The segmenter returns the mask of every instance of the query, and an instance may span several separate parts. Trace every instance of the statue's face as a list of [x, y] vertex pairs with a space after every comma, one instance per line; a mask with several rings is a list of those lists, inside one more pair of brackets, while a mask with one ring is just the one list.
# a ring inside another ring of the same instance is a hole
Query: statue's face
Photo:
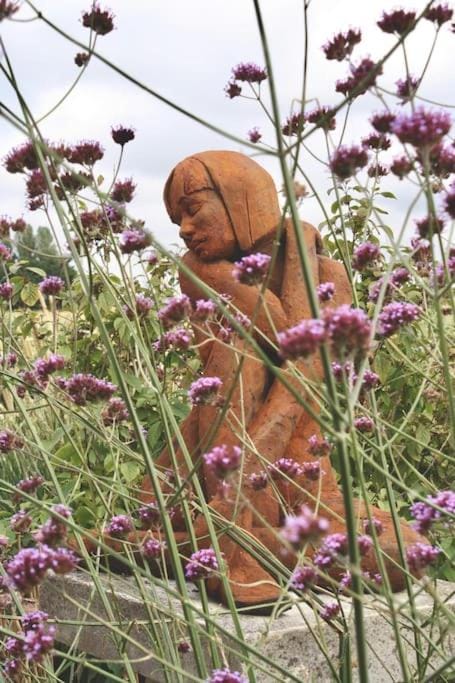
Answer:
[[177, 215], [180, 226], [180, 236], [185, 242], [189, 250], [193, 251], [202, 261], [231, 260], [238, 253], [238, 244], [228, 215], [221, 199], [215, 191], [210, 189], [203, 189], [186, 194], [182, 194], [178, 200], [178, 210]]

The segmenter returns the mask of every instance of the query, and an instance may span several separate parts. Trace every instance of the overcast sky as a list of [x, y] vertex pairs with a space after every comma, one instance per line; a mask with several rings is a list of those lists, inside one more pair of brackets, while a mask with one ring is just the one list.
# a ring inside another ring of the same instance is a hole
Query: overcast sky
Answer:
[[[251, 0], [112, 0], [105, 5], [115, 12], [116, 31], [98, 39], [97, 51], [163, 95], [208, 121], [244, 139], [252, 126], [260, 127], [265, 141], [274, 144], [273, 132], [256, 102], [239, 99], [229, 100], [223, 91], [233, 66], [245, 60], [265, 64]], [[108, 178], [116, 162], [119, 149], [110, 139], [110, 125], [123, 124], [136, 128], [136, 140], [125, 147], [125, 160], [120, 177], [133, 176], [139, 187], [130, 212], [142, 219], [157, 238], [168, 244], [177, 241], [177, 228], [170, 223], [162, 204], [162, 188], [169, 172], [177, 162], [189, 154], [207, 149], [235, 149], [249, 154], [249, 150], [206, 129], [173, 111], [119, 76], [94, 58], [79, 83], [65, 103], [42, 123], [42, 131], [48, 139], [74, 142], [84, 138], [100, 140], [106, 150], [105, 158], [95, 168]], [[376, 24], [383, 11], [394, 8], [397, 4], [388, 0], [311, 0], [309, 10], [309, 68], [308, 97], [317, 98], [323, 104], [336, 104], [341, 99], [334, 89], [336, 79], [346, 77], [346, 64], [326, 61], [320, 47], [332, 34], [350, 27], [362, 27], [363, 41], [354, 51], [354, 61], [368, 55], [377, 60], [394, 44], [394, 37], [381, 32]], [[4, 21], [1, 25], [2, 36], [26, 100], [37, 119], [53, 107], [79, 73], [72, 59], [79, 50], [38, 20], [30, 23]], [[261, 0], [278, 86], [282, 120], [289, 114], [293, 99], [300, 96], [304, 42], [302, 0]], [[419, 94], [434, 101], [455, 105], [453, 60], [455, 37], [445, 25], [432, 62]], [[65, 31], [82, 41], [88, 40], [88, 30], [81, 27], [81, 12], [90, 6], [89, 0], [36, 0], [36, 7]], [[23, 178], [0, 170], [0, 214], [23, 215], [35, 226], [43, 222], [38, 213], [28, 213], [25, 207]], [[357, 141], [369, 131], [368, 116], [381, 108], [369, 94], [355, 101], [345, 142]], [[424, 21], [408, 41], [411, 72], [418, 75], [424, 65], [434, 32], [433, 25]], [[328, 172], [305, 152], [301, 160], [318, 189], [327, 198]], [[391, 60], [379, 82], [383, 87], [393, 90], [396, 79], [405, 75], [401, 51]], [[22, 141], [21, 135], [0, 118], [0, 156]], [[400, 204], [393, 210], [389, 222], [396, 223], [414, 190], [407, 182], [399, 184]], [[323, 217], [315, 201], [307, 200], [302, 208], [302, 216], [318, 225]], [[18, 112], [17, 103], [5, 80], [0, 85], [1, 100]], [[278, 187], [282, 185], [276, 160], [266, 157], [259, 159], [273, 174]], [[403, 1], [400, 6], [421, 10], [427, 3]], [[25, 19], [34, 15], [24, 3], [16, 18]], [[386, 178], [383, 189], [397, 190], [397, 180]], [[312, 139], [309, 145], [319, 152], [319, 143]]]

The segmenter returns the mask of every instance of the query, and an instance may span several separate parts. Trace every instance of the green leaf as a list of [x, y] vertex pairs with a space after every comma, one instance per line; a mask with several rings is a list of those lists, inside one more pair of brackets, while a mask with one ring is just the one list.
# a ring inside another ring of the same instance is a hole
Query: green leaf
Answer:
[[30, 307], [32, 307], [36, 304], [39, 299], [39, 289], [37, 284], [31, 282], [27, 282], [21, 290], [20, 297], [24, 304]]
[[378, 194], [386, 198], [396, 199], [396, 197], [393, 192], [388, 191], [384, 191], [379, 193]]
[[138, 463], [129, 461], [130, 462], [125, 462], [120, 465], [120, 469], [121, 473], [125, 480], [129, 483], [136, 479], [141, 473], [141, 468]]
[[46, 276], [46, 272], [43, 270], [39, 268], [28, 266], [25, 269], [38, 275], [44, 277]]

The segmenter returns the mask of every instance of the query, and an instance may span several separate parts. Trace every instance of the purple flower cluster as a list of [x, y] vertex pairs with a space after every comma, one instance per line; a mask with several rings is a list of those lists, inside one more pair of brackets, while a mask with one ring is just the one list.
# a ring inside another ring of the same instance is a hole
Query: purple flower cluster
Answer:
[[110, 382], [96, 378], [93, 374], [78, 373], [66, 380], [61, 380], [59, 384], [62, 389], [67, 393], [72, 401], [78, 405], [82, 406], [89, 402], [109, 399], [118, 387]]
[[339, 603], [333, 602], [327, 604], [321, 612], [320, 616], [324, 621], [329, 622], [333, 620], [340, 612], [340, 608]]
[[333, 154], [330, 160], [330, 167], [333, 173], [341, 180], [345, 180], [355, 174], [356, 170], [362, 168], [368, 164], [368, 155], [365, 149], [359, 146], [355, 145], [348, 147], [344, 145], [340, 145]]
[[10, 249], [4, 244], [0, 242], [0, 261], [8, 261], [12, 259], [12, 253]]
[[451, 20], [453, 15], [453, 10], [449, 7], [447, 3], [442, 3], [440, 4], [431, 6], [426, 10], [424, 14], [424, 18], [436, 24], [440, 27], [445, 23]]
[[[138, 294], [135, 298], [135, 310], [138, 317], [142, 318], [146, 317], [149, 313], [153, 306], [153, 301], [148, 297], [142, 294]], [[125, 306], [124, 309], [126, 315], [130, 320], [134, 318], [134, 313], [129, 306]]]
[[436, 561], [440, 553], [439, 548], [419, 542], [418, 542], [406, 548], [406, 556], [407, 562], [411, 571], [418, 571], [425, 568]]
[[277, 337], [281, 356], [285, 359], [291, 359], [301, 357], [306, 357], [317, 351], [320, 346], [326, 339], [326, 331], [325, 326], [322, 320], [313, 319], [303, 320], [297, 325], [282, 332], [278, 333]]
[[10, 526], [11, 530], [18, 534], [23, 534], [27, 532], [30, 528], [32, 523], [32, 519], [28, 512], [24, 510], [20, 510], [12, 515], [10, 521]]
[[307, 590], [312, 587], [316, 580], [317, 576], [316, 570], [310, 566], [297, 566], [294, 570], [290, 582], [290, 586], [295, 590], [303, 592]]
[[82, 141], [68, 149], [68, 160], [73, 163], [88, 166], [93, 166], [98, 161], [102, 159], [104, 155], [104, 150], [99, 142], [86, 140], [87, 141]]
[[370, 87], [376, 84], [377, 77], [382, 74], [382, 68], [369, 57], [365, 57], [356, 65], [351, 64], [350, 69], [352, 74], [343, 80], [337, 80], [335, 88], [336, 92], [340, 92], [346, 96], [355, 97], [366, 93]]
[[183, 294], [169, 299], [165, 306], [158, 311], [158, 318], [161, 322], [165, 330], [168, 329], [188, 317], [191, 313], [192, 309], [190, 299], [185, 295]]
[[257, 285], [261, 283], [267, 274], [271, 259], [272, 258], [268, 255], [260, 253], [255, 253], [246, 256], [234, 263], [234, 268], [232, 272], [233, 277], [241, 284], [250, 285]]
[[0, 3], [0, 21], [9, 18], [19, 10], [19, 4], [10, 0], [2, 0]]
[[352, 53], [354, 46], [361, 41], [361, 33], [360, 29], [350, 29], [347, 31], [336, 34], [332, 39], [322, 46], [322, 49], [327, 59], [332, 60], [342, 61], [348, 57]]
[[339, 558], [347, 555], [348, 551], [348, 539], [346, 533], [336, 533], [326, 536], [323, 542], [314, 557], [314, 564], [321, 569], [329, 568]]
[[402, 35], [413, 28], [414, 23], [416, 19], [416, 13], [413, 11], [407, 11], [403, 9], [397, 9], [390, 12], [384, 12], [381, 20], [377, 22], [377, 24], [381, 30], [387, 33], [397, 33], [398, 35]]
[[299, 135], [302, 131], [304, 127], [305, 123], [305, 115], [301, 112], [296, 112], [287, 118], [281, 129], [284, 136]]
[[21, 145], [12, 149], [7, 155], [4, 160], [5, 169], [10, 173], [21, 173], [25, 171], [25, 169], [32, 170], [39, 168], [39, 163], [33, 144], [30, 142], [26, 142]]
[[5, 355], [7, 356], [0, 355], [0, 366], [4, 367], [5, 368], [10, 368], [15, 366], [17, 362], [17, 354], [13, 352], [10, 352]]
[[171, 348], [178, 350], [186, 350], [190, 347], [193, 337], [191, 331], [183, 328], [176, 328], [178, 329], [171, 330], [166, 333], [157, 341], [153, 345], [154, 350], [158, 352], [163, 352]]
[[137, 513], [139, 517], [141, 524], [142, 528], [147, 530], [151, 529], [160, 525], [161, 521], [161, 514], [157, 502], [153, 502], [139, 508]]
[[415, 304], [404, 302], [392, 302], [384, 307], [378, 318], [378, 333], [380, 336], [387, 337], [392, 335], [404, 325], [409, 324], [417, 320], [421, 314], [421, 309]]
[[[450, 490], [437, 492], [437, 494], [428, 496], [426, 501], [421, 501], [414, 503], [411, 507], [411, 513], [416, 521], [413, 526], [418, 532], [423, 534], [428, 532], [436, 521], [440, 520], [443, 514], [442, 510], [450, 516], [455, 516], [455, 492]], [[436, 509], [434, 505], [438, 506], [441, 510]]]
[[313, 462], [307, 462], [303, 463], [302, 468], [304, 476], [311, 481], [317, 481], [325, 472], [321, 469], [321, 465], [319, 461]]
[[252, 489], [256, 491], [262, 490], [266, 488], [268, 484], [268, 477], [266, 472], [259, 472], [257, 473], [252, 473], [248, 478], [249, 483]]
[[363, 522], [363, 527], [364, 533], [368, 535], [368, 536], [372, 536], [373, 532], [373, 527], [377, 536], [382, 534], [384, 530], [383, 524], [378, 518], [372, 517], [370, 522], [370, 519], [365, 519]]
[[101, 413], [101, 418], [105, 426], [110, 426], [129, 419], [129, 413], [125, 403], [120, 397], [111, 397]]
[[369, 135], [362, 139], [362, 146], [366, 148], [370, 148], [379, 151], [384, 151], [390, 148], [391, 144], [390, 138], [386, 135], [381, 133], [374, 132], [369, 134]]
[[371, 324], [366, 314], [363, 310], [356, 308], [351, 308], [348, 304], [344, 304], [335, 309], [325, 309], [323, 312], [323, 318], [326, 326], [328, 338], [330, 339], [332, 350], [337, 357], [341, 357], [352, 352], [363, 353], [367, 351], [370, 345], [371, 329]]
[[54, 296], [60, 294], [63, 289], [65, 284], [62, 278], [55, 276], [50, 275], [43, 279], [39, 284], [39, 288], [42, 294], [46, 295], [50, 295]]
[[207, 683], [247, 683], [247, 678], [238, 671], [233, 671], [227, 668], [221, 669], [215, 669], [207, 680]]
[[65, 366], [65, 358], [60, 355], [51, 353], [47, 358], [39, 358], [35, 361], [34, 366], [34, 371], [37, 377], [42, 381], [46, 381], [49, 377], [52, 374], [58, 370], [62, 370]]
[[88, 12], [84, 12], [82, 16], [82, 22], [83, 26], [91, 29], [98, 35], [105, 35], [114, 29], [114, 21], [113, 23], [114, 16], [110, 10], [102, 10], [98, 4], [99, 3], [94, 3], [90, 11]]
[[402, 156], [394, 159], [390, 167], [391, 172], [399, 178], [400, 180], [410, 173], [413, 168], [413, 164], [406, 156]]
[[360, 271], [376, 262], [379, 258], [381, 253], [379, 245], [367, 241], [356, 247], [353, 253], [352, 264], [353, 269]]
[[21, 438], [11, 430], [7, 429], [0, 431], [0, 453], [8, 453], [14, 450], [18, 450], [24, 446], [23, 442]]
[[35, 541], [52, 547], [56, 546], [64, 541], [67, 535], [67, 526], [61, 518], [67, 519], [71, 516], [72, 510], [63, 504], [55, 504], [52, 509], [51, 516], [33, 535]]
[[203, 322], [207, 320], [216, 313], [216, 303], [210, 300], [200, 299], [195, 302], [191, 318], [196, 321]]
[[324, 282], [317, 286], [317, 292], [318, 298], [321, 303], [324, 302], [330, 301], [333, 297], [335, 293], [335, 286], [333, 282]]
[[47, 654], [51, 651], [54, 646], [56, 632], [56, 628], [53, 626], [46, 627], [42, 622], [35, 628], [31, 629], [25, 633], [25, 638], [23, 644], [23, 651], [27, 660], [37, 663], [41, 662]]
[[282, 457], [267, 467], [268, 470], [272, 479], [278, 480], [284, 477], [289, 479], [293, 479], [303, 474], [303, 469], [300, 464], [291, 458]]
[[402, 101], [404, 103], [412, 99], [415, 95], [417, 91], [420, 84], [420, 79], [410, 75], [403, 79], [399, 79], [396, 83], [397, 89], [396, 94]]
[[284, 539], [295, 547], [299, 547], [304, 543], [317, 540], [326, 534], [329, 528], [329, 522], [326, 518], [317, 516], [311, 509], [306, 506], [302, 506], [299, 515], [288, 515], [285, 517], [284, 524], [281, 530], [281, 535]]
[[[16, 488], [21, 492], [29, 494], [33, 494], [44, 482], [44, 478], [40, 475], [34, 475], [26, 479], [21, 480], [16, 484]], [[22, 497], [20, 493], [15, 493], [13, 499], [14, 502], [19, 502]]]
[[208, 469], [213, 472], [216, 477], [220, 479], [224, 479], [240, 467], [242, 453], [240, 448], [236, 446], [230, 446], [223, 444], [223, 445], [214, 447], [211, 451], [203, 455], [203, 460]]
[[14, 588], [22, 592], [27, 593], [42, 582], [46, 575], [49, 568], [56, 573], [66, 573], [72, 571], [77, 565], [79, 560], [73, 552], [65, 548], [52, 549], [44, 545], [37, 548], [26, 548], [19, 551], [6, 565], [6, 573]]
[[369, 166], [367, 170], [367, 173], [369, 177], [376, 178], [382, 177], [388, 175], [389, 171], [387, 167], [382, 164], [378, 163], [375, 164], [370, 166]]
[[415, 221], [418, 233], [420, 237], [424, 238], [428, 238], [435, 234], [438, 234], [442, 232], [445, 224], [443, 219], [437, 217], [431, 216], [426, 217]]
[[185, 568], [185, 575], [188, 580], [193, 582], [209, 578], [216, 572], [219, 570], [218, 562], [215, 552], [212, 548], [198, 550], [192, 554]]
[[0, 284], [0, 298], [6, 301], [10, 300], [12, 297], [14, 291], [14, 287], [8, 282], [3, 282], [1, 283]]
[[451, 115], [447, 112], [443, 110], [429, 110], [422, 107], [417, 107], [414, 112], [398, 114], [391, 125], [392, 131], [402, 143], [408, 143], [417, 148], [427, 147], [431, 147], [439, 143], [444, 136], [448, 133], [451, 127]]
[[250, 62], [248, 63], [241, 63], [232, 69], [232, 78], [237, 81], [252, 83], [260, 83], [267, 78], [267, 74], [266, 69]]
[[248, 140], [253, 143], [257, 143], [262, 137], [262, 135], [258, 127], [254, 127], [248, 131]]
[[384, 111], [374, 114], [370, 120], [370, 122], [375, 130], [380, 133], [391, 133], [391, 125], [395, 119], [395, 114], [388, 111]]
[[306, 120], [310, 123], [312, 123], [320, 127], [327, 132], [336, 128], [336, 119], [332, 108], [325, 106], [321, 106], [323, 107], [318, 107], [311, 111], [306, 114]]
[[143, 555], [146, 559], [154, 559], [152, 560], [161, 559], [163, 551], [165, 547], [165, 543], [159, 540], [152, 538], [148, 538], [141, 544], [141, 551]]
[[330, 453], [331, 449], [331, 445], [329, 441], [324, 437], [318, 437], [317, 434], [312, 434], [308, 439], [308, 445], [309, 443], [308, 452], [315, 457], [322, 457], [326, 456]]
[[126, 127], [121, 125], [116, 126], [111, 128], [111, 135], [114, 142], [122, 146], [135, 139], [135, 131], [131, 128]]
[[355, 418], [353, 422], [355, 428], [358, 432], [363, 433], [369, 433], [374, 431], [375, 427], [375, 423], [370, 417], [366, 416], [360, 416], [362, 417]]
[[205, 405], [216, 404], [219, 398], [218, 393], [223, 383], [219, 377], [202, 377], [192, 383], [188, 392], [189, 400], [192, 405]]
[[136, 185], [131, 178], [121, 181], [116, 181], [112, 190], [111, 195], [111, 199], [116, 202], [121, 203], [128, 203], [132, 201], [136, 187]]
[[116, 538], [123, 538], [127, 535], [134, 530], [134, 524], [130, 516], [123, 514], [113, 516], [108, 524], [105, 529], [106, 535]]
[[142, 250], [150, 245], [150, 236], [144, 230], [137, 228], [130, 228], [122, 232], [119, 239], [119, 243], [120, 251], [124, 254], [130, 254], [136, 251]]

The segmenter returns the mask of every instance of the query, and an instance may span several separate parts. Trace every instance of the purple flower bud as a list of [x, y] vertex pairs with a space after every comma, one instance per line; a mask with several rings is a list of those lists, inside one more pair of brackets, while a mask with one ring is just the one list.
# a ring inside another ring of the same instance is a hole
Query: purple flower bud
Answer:
[[410, 173], [413, 168], [413, 164], [406, 156], [400, 156], [402, 157], [395, 158], [392, 162], [390, 169], [393, 174], [397, 176], [400, 180]]
[[242, 89], [237, 83], [233, 81], [229, 81], [225, 87], [224, 90], [229, 98], [232, 99], [241, 95]]
[[375, 130], [381, 133], [391, 133], [391, 125], [395, 118], [395, 114], [387, 111], [374, 114], [370, 120], [370, 122]]
[[296, 112], [287, 118], [281, 129], [284, 136], [300, 135], [304, 127], [305, 123], [305, 115], [301, 112]]
[[116, 181], [116, 182], [111, 193], [111, 199], [122, 204], [131, 202], [133, 198], [136, 187], [136, 185], [131, 178], [121, 181]]
[[384, 12], [381, 20], [377, 22], [377, 24], [381, 30], [387, 33], [397, 33], [398, 35], [402, 35], [413, 28], [416, 17], [416, 13], [413, 11], [407, 11], [403, 9], [397, 9], [390, 12]]
[[322, 320], [316, 319], [311, 319], [307, 320], [303, 320], [297, 325], [277, 334], [280, 353], [283, 359], [294, 359], [300, 357], [306, 357], [317, 351], [326, 338], [326, 329]]
[[150, 236], [143, 230], [135, 228], [130, 228], [122, 232], [119, 239], [119, 243], [120, 251], [124, 254], [130, 254], [136, 251], [139, 251], [149, 246], [150, 242]]
[[316, 582], [317, 574], [314, 568], [309, 566], [297, 566], [294, 570], [291, 577], [290, 586], [295, 590], [303, 592], [309, 589]]
[[190, 557], [190, 559], [185, 568], [185, 575], [187, 580], [195, 582], [204, 579], [210, 578], [213, 574], [219, 570], [218, 562], [215, 551], [211, 548], [195, 551]]
[[314, 557], [314, 564], [321, 569], [325, 569], [333, 565], [334, 562], [340, 557], [346, 556], [348, 553], [348, 541], [347, 534], [343, 533], [336, 533], [326, 536], [323, 542]]
[[321, 612], [321, 617], [324, 621], [329, 622], [333, 620], [340, 612], [340, 607], [337, 603], [334, 602], [327, 604]]
[[120, 397], [112, 397], [108, 402], [108, 403], [101, 413], [101, 418], [105, 426], [111, 426], [127, 420], [129, 419], [129, 414], [125, 402]]
[[14, 291], [14, 287], [8, 282], [2, 282], [4, 283], [0, 283], [0, 298], [6, 301], [10, 300], [12, 297]]
[[321, 468], [320, 461], [315, 462], [307, 462], [303, 464], [303, 473], [305, 477], [311, 481], [316, 481], [325, 473]]
[[267, 274], [271, 259], [272, 258], [268, 255], [260, 253], [256, 253], [244, 257], [235, 263], [232, 273], [234, 278], [239, 282], [246, 285], [257, 285], [261, 283]]
[[114, 21], [113, 23], [114, 16], [110, 10], [102, 10], [98, 4], [99, 3], [94, 3], [90, 11], [88, 12], [84, 12], [82, 16], [82, 22], [83, 26], [91, 29], [98, 35], [105, 35], [111, 32], [114, 28]]
[[417, 305], [404, 302], [392, 302], [384, 307], [378, 318], [378, 335], [385, 337], [390, 336], [400, 329], [404, 325], [409, 324], [417, 320], [421, 314], [421, 310]]
[[362, 377], [362, 390], [367, 391], [375, 387], [380, 383], [380, 379], [378, 375], [374, 372], [370, 370], [365, 370]]
[[364, 149], [356, 145], [349, 147], [341, 145], [334, 152], [330, 160], [330, 167], [333, 173], [341, 180], [345, 180], [355, 174], [356, 170], [362, 168], [368, 164], [368, 154]]
[[366, 416], [362, 416], [355, 419], [353, 423], [356, 430], [362, 433], [369, 433], [374, 431], [375, 427], [375, 423], [370, 417]]
[[367, 241], [359, 245], [353, 252], [352, 267], [356, 270], [360, 271], [376, 262], [380, 256], [380, 247], [376, 244]]
[[258, 473], [252, 473], [248, 478], [250, 484], [252, 489], [256, 491], [262, 490], [266, 488], [268, 484], [268, 477], [266, 472], [260, 472]]
[[4, 244], [0, 242], [0, 261], [8, 261], [12, 259], [12, 253], [10, 249]]
[[330, 301], [333, 297], [335, 293], [335, 286], [333, 282], [327, 282], [320, 284], [317, 288], [317, 292], [319, 301], [322, 302]]
[[28, 548], [20, 550], [6, 565], [6, 572], [14, 588], [22, 592], [27, 593], [42, 582], [49, 568], [53, 551], [45, 546], [41, 546], [38, 548]]
[[106, 400], [110, 398], [115, 391], [117, 391], [117, 386], [105, 380], [101, 380], [90, 374], [78, 373], [69, 378], [65, 384], [65, 391], [73, 402], [81, 406], [86, 405], [87, 402], [92, 402], [100, 400]]
[[207, 320], [216, 313], [216, 305], [212, 300], [198, 299], [195, 303], [192, 315], [191, 316], [193, 320], [203, 322]]
[[422, 238], [428, 238], [435, 234], [439, 234], [443, 231], [444, 225], [444, 221], [438, 217], [430, 216], [415, 221], [418, 233]]
[[39, 288], [42, 294], [47, 295], [52, 295], [54, 296], [60, 294], [65, 285], [63, 279], [57, 276], [48, 276], [39, 283]]
[[0, 453], [8, 453], [14, 450], [18, 450], [24, 446], [23, 442], [21, 438], [17, 435], [11, 431], [7, 429], [7, 430], [0, 431]]
[[262, 134], [260, 132], [258, 127], [253, 127], [253, 128], [249, 130], [247, 134], [249, 142], [256, 143], [262, 138]]
[[0, 21], [10, 18], [14, 14], [18, 11], [20, 6], [17, 2], [13, 2], [12, 0], [2, 0], [0, 4]]
[[160, 525], [161, 521], [161, 513], [157, 503], [153, 502], [138, 509], [138, 515], [143, 529], [151, 529]]
[[122, 147], [129, 142], [135, 139], [135, 133], [133, 129], [129, 128], [120, 125], [111, 129], [111, 136], [115, 143], [121, 145]]
[[306, 116], [306, 120], [310, 123], [312, 123], [322, 128], [326, 132], [336, 129], [336, 120], [333, 109], [327, 106], [323, 106], [317, 108], [310, 112]]
[[400, 79], [396, 81], [397, 90], [396, 92], [397, 96], [401, 99], [403, 103], [410, 101], [416, 94], [420, 83], [420, 79], [409, 75], [404, 80]]
[[203, 455], [203, 460], [208, 469], [214, 473], [217, 478], [223, 479], [240, 467], [242, 454], [241, 449], [236, 446], [228, 446], [223, 444], [223, 445], [214, 447], [211, 451]]
[[371, 328], [371, 323], [364, 311], [360, 309], [355, 309], [346, 304], [344, 304], [335, 309], [325, 309], [323, 312], [323, 317], [334, 354], [339, 358], [354, 352], [361, 354], [365, 354], [368, 350], [370, 346]]
[[370, 133], [368, 136], [362, 139], [362, 146], [366, 148], [370, 148], [377, 151], [386, 150], [390, 148], [391, 144], [390, 138], [383, 134], [375, 133]]
[[352, 53], [354, 46], [361, 41], [361, 33], [360, 29], [350, 29], [346, 32], [341, 32], [335, 35], [332, 39], [322, 46], [322, 49], [327, 59], [332, 60], [342, 61], [348, 57]]
[[10, 526], [11, 530], [18, 534], [22, 534], [27, 532], [30, 528], [32, 523], [32, 519], [28, 512], [24, 510], [20, 510], [11, 516], [10, 522]]
[[163, 352], [171, 348], [178, 350], [186, 350], [190, 347], [193, 337], [192, 332], [183, 328], [176, 328], [178, 329], [171, 330], [164, 334], [158, 341], [153, 344], [153, 348], [158, 352]]
[[141, 551], [143, 555], [146, 559], [154, 559], [152, 560], [161, 559], [163, 551], [165, 547], [165, 543], [156, 539], [152, 538], [148, 538], [142, 543], [141, 547]]
[[49, 616], [46, 612], [39, 610], [27, 613], [21, 617], [21, 622], [24, 632], [31, 630], [37, 630], [38, 627], [48, 620]]
[[218, 393], [223, 383], [219, 377], [202, 377], [191, 384], [188, 394], [191, 405], [211, 405], [216, 404], [219, 397]]
[[106, 526], [105, 533], [109, 536], [117, 538], [123, 538], [127, 535], [134, 530], [134, 525], [132, 519], [128, 515], [120, 514], [112, 517], [108, 525]]
[[320, 437], [316, 434], [312, 434], [308, 439], [308, 445], [309, 443], [308, 452], [315, 457], [322, 457], [327, 456], [330, 452], [332, 447], [329, 441], [324, 437]]
[[169, 299], [165, 306], [158, 311], [158, 318], [165, 329], [169, 329], [174, 325], [182, 321], [189, 316], [192, 310], [190, 299], [185, 295], [183, 294]]
[[418, 571], [425, 568], [436, 561], [440, 553], [439, 548], [419, 542], [418, 542], [406, 548], [406, 558], [411, 571]]
[[303, 506], [302, 507], [299, 515], [288, 515], [285, 517], [284, 524], [281, 530], [281, 536], [288, 542], [297, 548], [309, 541], [316, 541], [326, 534], [329, 528], [329, 521], [323, 517], [318, 517], [309, 507]]
[[291, 458], [283, 457], [267, 466], [269, 472], [272, 479], [279, 480], [283, 478], [283, 477], [292, 479], [303, 474], [303, 469], [300, 464]]

